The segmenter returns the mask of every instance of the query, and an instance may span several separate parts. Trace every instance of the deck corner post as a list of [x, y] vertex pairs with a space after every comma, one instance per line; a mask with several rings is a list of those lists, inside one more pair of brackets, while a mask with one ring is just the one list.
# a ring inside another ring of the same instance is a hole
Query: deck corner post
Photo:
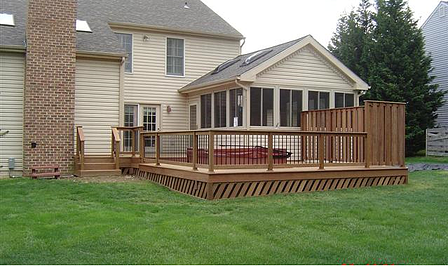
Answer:
[[139, 146], [140, 162], [143, 163], [144, 163], [145, 155], [144, 148], [145, 150], [144, 143], [144, 136], [140, 131], [140, 141], [139, 145], [140, 147]]
[[318, 150], [319, 168], [320, 170], [324, 169], [324, 138], [323, 134], [319, 133], [318, 136]]
[[214, 163], [215, 165], [214, 156], [215, 158], [214, 151], [214, 133], [213, 131], [209, 131], [209, 150], [208, 154], [209, 164], [209, 170], [210, 172], [214, 172]]
[[120, 143], [119, 141], [115, 141], [116, 151], [115, 150], [116, 154], [116, 162], [115, 160], [116, 164], [116, 169], [120, 169]]
[[209, 182], [207, 182], [206, 185], [207, 194], [206, 197], [207, 200], [212, 200], [214, 199], [213, 190], [213, 183]]
[[267, 160], [268, 164], [268, 171], [273, 171], [274, 162], [273, 157], [273, 134], [271, 131], [268, 135], [268, 156]]
[[156, 134], [155, 144], [156, 148], [156, 165], [159, 166], [160, 164], [160, 136], [157, 132]]
[[368, 142], [368, 137], [366, 136], [363, 138], [364, 142], [364, 156], [365, 164], [365, 168], [370, 168], [370, 166], [371, 164], [368, 149], [369, 151]]
[[197, 166], [197, 162], [198, 156], [197, 157], [198, 149], [198, 134], [197, 136], [196, 132], [193, 132], [193, 153], [192, 160], [193, 170], [198, 170]]

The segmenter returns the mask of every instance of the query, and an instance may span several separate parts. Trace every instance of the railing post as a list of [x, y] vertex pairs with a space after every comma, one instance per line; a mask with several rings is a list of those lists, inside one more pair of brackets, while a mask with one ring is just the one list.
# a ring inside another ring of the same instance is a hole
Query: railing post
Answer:
[[80, 150], [80, 161], [81, 167], [80, 165], [81, 170], [84, 170], [84, 162], [85, 164], [84, 151], [85, 147], [84, 145], [84, 141], [80, 141], [81, 145]]
[[370, 162], [370, 152], [368, 150], [368, 137], [366, 136], [365, 135], [363, 139], [364, 141], [364, 156], [365, 164], [365, 168], [370, 168], [371, 163]]
[[111, 157], [114, 158], [115, 145], [115, 141], [113, 129], [112, 127], [111, 134]]
[[268, 135], [268, 156], [267, 160], [268, 164], [268, 171], [272, 171], [273, 169], [274, 162], [273, 157], [273, 135], [271, 131]]
[[192, 158], [193, 162], [192, 161], [193, 166], [193, 170], [197, 170], [197, 161], [198, 155], [197, 157], [198, 149], [198, 137], [196, 133], [197, 132], [193, 132], [193, 154]]
[[135, 130], [133, 129], [131, 130], [130, 131], [131, 135], [132, 135], [131, 139], [132, 143], [132, 157], [135, 157], [136, 146], [135, 143], [136, 145], [135, 136]]
[[160, 137], [158, 133], [157, 132], [155, 138], [156, 152], [156, 165], [159, 166], [160, 164], [159, 159], [160, 161]]
[[209, 171], [212, 172], [214, 171], [214, 137], [214, 133], [213, 131], [209, 131], [209, 150], [208, 154], [209, 164]]
[[115, 167], [116, 169], [120, 169], [120, 142], [119, 142], [115, 140], [115, 154], [116, 160], [115, 158], [116, 167]]
[[141, 132], [140, 135], [140, 146], [139, 144], [140, 148], [139, 150], [140, 158], [140, 162], [143, 163], [144, 163], [145, 154], [144, 149], [145, 149], [144, 140], [144, 136]]
[[324, 138], [323, 134], [318, 134], [318, 153], [319, 165], [319, 169], [324, 169]]

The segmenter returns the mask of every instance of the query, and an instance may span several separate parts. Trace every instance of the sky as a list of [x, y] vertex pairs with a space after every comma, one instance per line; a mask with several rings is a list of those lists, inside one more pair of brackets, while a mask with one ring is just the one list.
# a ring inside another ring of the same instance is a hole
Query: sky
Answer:
[[[201, 0], [246, 37], [246, 41], [243, 47], [243, 53], [247, 53], [299, 38], [306, 35], [310, 34], [323, 45], [327, 47], [334, 32], [339, 18], [345, 12], [350, 12], [353, 7], [357, 7], [360, 1], [358, 0]], [[426, 19], [432, 12], [441, 0], [408, 0], [409, 5], [414, 14], [414, 18], [419, 20], [419, 27]]]

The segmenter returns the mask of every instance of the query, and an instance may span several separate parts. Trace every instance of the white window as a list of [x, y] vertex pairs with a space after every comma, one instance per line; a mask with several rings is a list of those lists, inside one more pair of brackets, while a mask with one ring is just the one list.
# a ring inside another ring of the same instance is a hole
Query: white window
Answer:
[[354, 94], [348, 93], [335, 93], [335, 108], [352, 107], [354, 106]]
[[329, 107], [329, 92], [313, 91], [309, 91], [308, 94], [308, 110], [315, 110], [328, 109]]
[[222, 92], [218, 92], [214, 93], [214, 126], [215, 128], [226, 127], [226, 107], [227, 109], [226, 100], [226, 91], [220, 91]]
[[229, 106], [230, 110], [229, 115], [229, 126], [231, 127], [235, 127], [242, 126], [243, 124], [243, 91], [242, 87], [237, 89], [233, 89], [229, 91]]
[[274, 90], [266, 88], [250, 88], [250, 126], [274, 126]]
[[280, 126], [287, 127], [300, 127], [301, 123], [302, 101], [302, 91], [296, 90], [292, 90], [280, 89]]
[[201, 95], [201, 128], [211, 128], [211, 100], [212, 96], [211, 94], [207, 94], [205, 95]]
[[125, 63], [125, 72], [128, 73], [132, 73], [133, 71], [133, 43], [132, 34], [115, 33], [118, 38], [122, 47], [124, 48], [127, 54], [127, 57]]
[[[127, 127], [133, 127], [137, 126], [138, 122], [138, 106], [136, 105], [125, 105], [124, 110], [124, 126]], [[124, 131], [123, 134], [123, 150], [127, 152], [132, 151], [132, 132], [130, 131]], [[134, 138], [135, 141], [138, 142], [138, 135], [136, 132], [136, 136]], [[135, 146], [138, 147], [138, 145]]]
[[178, 76], [184, 76], [184, 41], [183, 39], [179, 39], [167, 38], [167, 47], [166, 52], [167, 50], [166, 61], [166, 73], [167, 75]]

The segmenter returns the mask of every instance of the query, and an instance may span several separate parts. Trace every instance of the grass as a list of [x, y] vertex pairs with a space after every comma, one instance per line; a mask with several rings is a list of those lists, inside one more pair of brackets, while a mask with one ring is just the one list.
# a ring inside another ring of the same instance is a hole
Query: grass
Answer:
[[182, 195], [148, 182], [110, 183], [87, 183], [59, 180], [0, 179], [0, 264], [345, 264], [448, 264], [448, 171], [427, 171], [411, 173], [409, 184], [404, 186], [365, 188], [359, 189], [215, 201], [209, 202]]
[[442, 163], [444, 164], [448, 164], [448, 157], [444, 157], [428, 156], [429, 157], [423, 156], [418, 156], [414, 157], [407, 157], [406, 159], [406, 163], [427, 163], [438, 164]]

